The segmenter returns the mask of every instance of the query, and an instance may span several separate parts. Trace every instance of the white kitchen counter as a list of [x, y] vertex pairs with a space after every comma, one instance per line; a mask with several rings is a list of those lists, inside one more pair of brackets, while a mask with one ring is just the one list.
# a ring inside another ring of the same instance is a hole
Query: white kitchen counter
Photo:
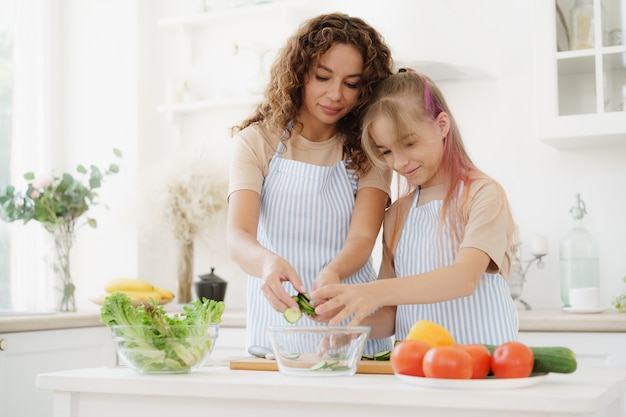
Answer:
[[550, 374], [539, 384], [531, 387], [503, 390], [454, 390], [416, 387], [408, 385], [391, 375], [357, 375], [349, 377], [289, 377], [278, 372], [230, 370], [226, 365], [206, 366], [196, 373], [158, 376], [138, 374], [128, 368], [94, 368], [37, 375], [37, 388], [54, 391], [54, 417], [100, 417], [142, 415], [154, 417], [170, 417], [178, 415], [271, 416], [289, 415], [301, 417], [338, 416], [353, 415], [366, 416], [460, 416], [468, 417], [505, 416], [569, 416], [624, 416], [624, 392], [626, 388], [626, 368], [581, 368], [572, 374]]
[[[609, 309], [605, 312], [598, 314], [569, 314], [557, 309], [536, 309], [538, 310], [519, 311], [520, 325], [520, 332], [542, 331], [549, 332], [626, 332], [626, 313], [619, 313], [613, 309]], [[0, 316], [0, 333], [86, 327], [103, 326], [99, 317], [99, 307], [94, 305], [91, 309], [74, 313], [60, 313], [16, 315]], [[243, 328], [246, 324], [246, 311], [242, 309], [230, 309], [226, 308], [224, 312], [221, 327], [230, 327]], [[173, 304], [166, 306], [169, 311], [182, 311], [182, 306]]]
[[[100, 319], [100, 307], [96, 305], [77, 312], [65, 313], [36, 313], [9, 315], [0, 315], [0, 334], [5, 333], [31, 331], [63, 329], [104, 326]], [[222, 318], [221, 327], [245, 327], [245, 318], [246, 314], [245, 310], [229, 309], [225, 309]], [[169, 304], [165, 306], [167, 311], [172, 312], [181, 312], [183, 307], [179, 304]]]

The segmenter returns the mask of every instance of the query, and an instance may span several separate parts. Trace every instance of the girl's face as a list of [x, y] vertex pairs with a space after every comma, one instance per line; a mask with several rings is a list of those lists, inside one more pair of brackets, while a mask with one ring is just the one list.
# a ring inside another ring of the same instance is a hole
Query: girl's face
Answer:
[[443, 155], [444, 143], [444, 138], [447, 134], [449, 129], [449, 121], [447, 113], [441, 111], [435, 122], [429, 121], [418, 122], [413, 125], [413, 131], [398, 140], [392, 123], [387, 117], [381, 116], [375, 119], [370, 128], [370, 134], [388, 166], [399, 174], [405, 177], [408, 182], [416, 186], [420, 186], [424, 188], [444, 183], [446, 179], [440, 168]]
[[321, 124], [333, 127], [337, 122], [351, 111], [357, 101], [361, 87], [361, 77], [363, 69], [363, 60], [360, 52], [352, 45], [337, 43], [330, 48], [321, 58], [317, 66], [312, 68], [307, 75], [303, 90], [303, 104], [298, 117], [305, 127], [305, 130], [310, 128], [314, 129]]

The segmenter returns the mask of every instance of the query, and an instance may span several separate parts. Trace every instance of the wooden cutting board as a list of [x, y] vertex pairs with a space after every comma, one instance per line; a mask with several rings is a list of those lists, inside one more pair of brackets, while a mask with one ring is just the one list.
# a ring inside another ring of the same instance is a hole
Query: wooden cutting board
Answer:
[[[274, 371], [278, 371], [278, 367], [276, 361], [262, 358], [249, 358], [251, 359], [239, 360], [234, 360], [230, 362], [230, 370], [251, 370]], [[394, 374], [389, 361], [360, 361], [357, 369], [357, 373], [364, 374]]]

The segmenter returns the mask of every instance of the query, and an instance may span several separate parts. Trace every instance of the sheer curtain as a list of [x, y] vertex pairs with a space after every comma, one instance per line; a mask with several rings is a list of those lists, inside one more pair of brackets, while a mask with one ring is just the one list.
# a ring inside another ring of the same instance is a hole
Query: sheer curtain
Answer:
[[[57, 38], [54, 28], [56, 23], [54, 10], [58, 10], [60, 0], [18, 0], [16, 4], [14, 32], [14, 68], [13, 125], [11, 151], [11, 184], [24, 186], [23, 174], [28, 171], [41, 172], [49, 172], [55, 161], [54, 144], [54, 117], [52, 104], [55, 72], [55, 43]], [[53, 284], [51, 271], [45, 259], [49, 252], [47, 232], [35, 221], [25, 225], [16, 221], [11, 227], [11, 257], [10, 262], [12, 305], [17, 310], [39, 311], [53, 309], [54, 297]]]

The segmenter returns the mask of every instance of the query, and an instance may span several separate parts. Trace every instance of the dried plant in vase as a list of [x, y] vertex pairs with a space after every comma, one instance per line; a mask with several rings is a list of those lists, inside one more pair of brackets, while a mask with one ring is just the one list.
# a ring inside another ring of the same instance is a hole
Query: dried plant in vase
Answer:
[[225, 211], [227, 204], [227, 180], [223, 173], [216, 172], [211, 168], [211, 164], [205, 161], [201, 163], [194, 163], [181, 170], [166, 183], [166, 191], [164, 209], [164, 215], [170, 226], [178, 245], [177, 271], [178, 277], [178, 303], [187, 303], [191, 301], [191, 293], [193, 277], [194, 251], [194, 240], [212, 224], [221, 212]]

